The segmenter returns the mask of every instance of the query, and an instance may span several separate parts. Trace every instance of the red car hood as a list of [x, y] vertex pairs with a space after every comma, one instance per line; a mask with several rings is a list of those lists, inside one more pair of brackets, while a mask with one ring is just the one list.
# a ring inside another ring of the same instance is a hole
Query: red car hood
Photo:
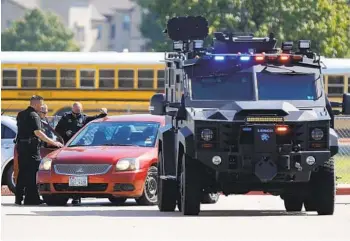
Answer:
[[54, 159], [54, 163], [82, 163], [86, 164], [93, 163], [116, 163], [117, 159], [129, 157], [130, 158], [143, 156], [147, 159], [153, 159], [154, 156], [156, 156], [156, 148], [144, 147], [118, 146], [94, 146], [92, 147], [66, 147], [62, 148], [55, 152], [49, 154], [47, 157]]

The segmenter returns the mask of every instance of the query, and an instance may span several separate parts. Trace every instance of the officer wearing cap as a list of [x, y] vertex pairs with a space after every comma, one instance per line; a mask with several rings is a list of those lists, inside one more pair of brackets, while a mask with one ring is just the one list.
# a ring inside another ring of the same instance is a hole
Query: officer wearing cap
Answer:
[[[101, 109], [101, 114], [93, 116], [88, 116], [83, 113], [82, 114], [83, 107], [82, 109], [82, 104], [78, 102], [75, 102], [72, 106], [72, 111], [70, 112], [65, 113], [56, 126], [55, 131], [62, 137], [63, 137], [65, 143], [67, 143], [71, 137], [75, 134], [85, 125], [91, 121], [100, 118], [107, 116], [107, 111], [106, 107]], [[80, 198], [73, 198], [72, 203], [73, 204], [79, 204], [80, 202]]]
[[32, 96], [30, 100], [30, 106], [26, 109], [18, 113], [17, 118], [18, 133], [16, 138], [18, 158], [18, 166], [19, 166], [15, 197], [15, 204], [22, 205], [23, 195], [25, 196], [24, 201], [24, 205], [38, 205], [42, 203], [40, 199], [36, 183], [36, 175], [40, 162], [40, 140], [56, 147], [62, 147], [62, 144], [51, 139], [42, 131], [40, 116], [38, 114], [40, 111], [43, 104], [43, 98], [40, 96]]

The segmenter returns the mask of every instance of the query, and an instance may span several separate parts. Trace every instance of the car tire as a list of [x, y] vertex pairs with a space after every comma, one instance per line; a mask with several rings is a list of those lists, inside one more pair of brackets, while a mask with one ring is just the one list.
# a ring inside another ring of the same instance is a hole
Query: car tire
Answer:
[[139, 198], [135, 199], [138, 205], [156, 205], [158, 200], [157, 195], [157, 191], [158, 177], [157, 179], [158, 173], [158, 168], [155, 166], [151, 166], [148, 170], [147, 175], [144, 186], [143, 195]]
[[157, 184], [158, 184], [157, 188], [158, 200], [157, 204], [160, 211], [163, 212], [175, 212], [177, 193], [177, 188], [176, 181], [174, 180], [170, 180], [160, 179], [161, 175], [163, 175], [163, 157], [162, 152], [159, 152], [158, 158], [157, 171], [158, 172], [157, 179], [158, 179]]
[[334, 211], [335, 204], [336, 186], [336, 177], [334, 167], [334, 161], [332, 158], [322, 167], [320, 167], [318, 172], [313, 173], [312, 177], [313, 181], [312, 192], [315, 199], [316, 209], [318, 215], [333, 215]]
[[42, 197], [45, 203], [49, 206], [65, 206], [67, 203], [69, 199], [68, 197], [59, 196], [55, 195], [42, 195]]
[[204, 193], [203, 196], [201, 203], [204, 204], [214, 204], [218, 202], [220, 194], [216, 193]]
[[308, 199], [304, 201], [304, 205], [305, 211], [309, 212], [313, 211], [317, 211], [316, 208], [316, 206], [312, 199]]
[[284, 205], [287, 212], [302, 212], [303, 202], [302, 198], [296, 195], [288, 195], [284, 196]]
[[184, 154], [182, 161], [180, 181], [181, 205], [181, 213], [184, 215], [198, 215], [200, 211], [200, 207], [202, 194], [200, 175], [195, 165], [194, 161], [188, 155]]
[[125, 203], [127, 199], [128, 198], [119, 197], [115, 197], [113, 196], [108, 198], [111, 203], [115, 205], [121, 205]]
[[10, 191], [14, 194], [15, 194], [16, 189], [16, 185], [14, 179], [14, 168], [13, 164], [10, 164], [9, 168], [7, 169], [6, 176], [6, 183]]

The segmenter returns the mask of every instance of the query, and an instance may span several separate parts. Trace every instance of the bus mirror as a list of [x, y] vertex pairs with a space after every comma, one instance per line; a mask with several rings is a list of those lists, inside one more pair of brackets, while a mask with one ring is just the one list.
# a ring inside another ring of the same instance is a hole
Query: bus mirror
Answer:
[[343, 94], [342, 109], [342, 113], [345, 115], [350, 115], [350, 95], [349, 93], [345, 93]]
[[165, 95], [161, 93], [160, 93], [153, 95], [150, 101], [150, 104], [149, 109], [151, 114], [154, 115], [165, 115], [166, 111], [165, 110]]

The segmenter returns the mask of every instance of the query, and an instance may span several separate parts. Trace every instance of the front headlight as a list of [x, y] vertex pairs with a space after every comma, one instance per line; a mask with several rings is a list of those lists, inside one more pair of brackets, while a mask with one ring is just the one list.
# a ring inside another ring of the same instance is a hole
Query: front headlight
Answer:
[[313, 139], [317, 141], [322, 140], [323, 136], [324, 136], [324, 132], [320, 129], [318, 128], [316, 128], [312, 130], [311, 135], [312, 139]]
[[139, 168], [139, 162], [137, 158], [123, 158], [119, 160], [118, 161], [116, 164], [116, 171], [131, 171], [138, 170]]
[[201, 133], [201, 138], [205, 141], [209, 141], [213, 139], [214, 135], [212, 130], [210, 129], [203, 129]]
[[51, 170], [52, 159], [46, 157], [44, 158], [43, 158], [39, 166], [39, 170], [43, 171], [47, 171]]

